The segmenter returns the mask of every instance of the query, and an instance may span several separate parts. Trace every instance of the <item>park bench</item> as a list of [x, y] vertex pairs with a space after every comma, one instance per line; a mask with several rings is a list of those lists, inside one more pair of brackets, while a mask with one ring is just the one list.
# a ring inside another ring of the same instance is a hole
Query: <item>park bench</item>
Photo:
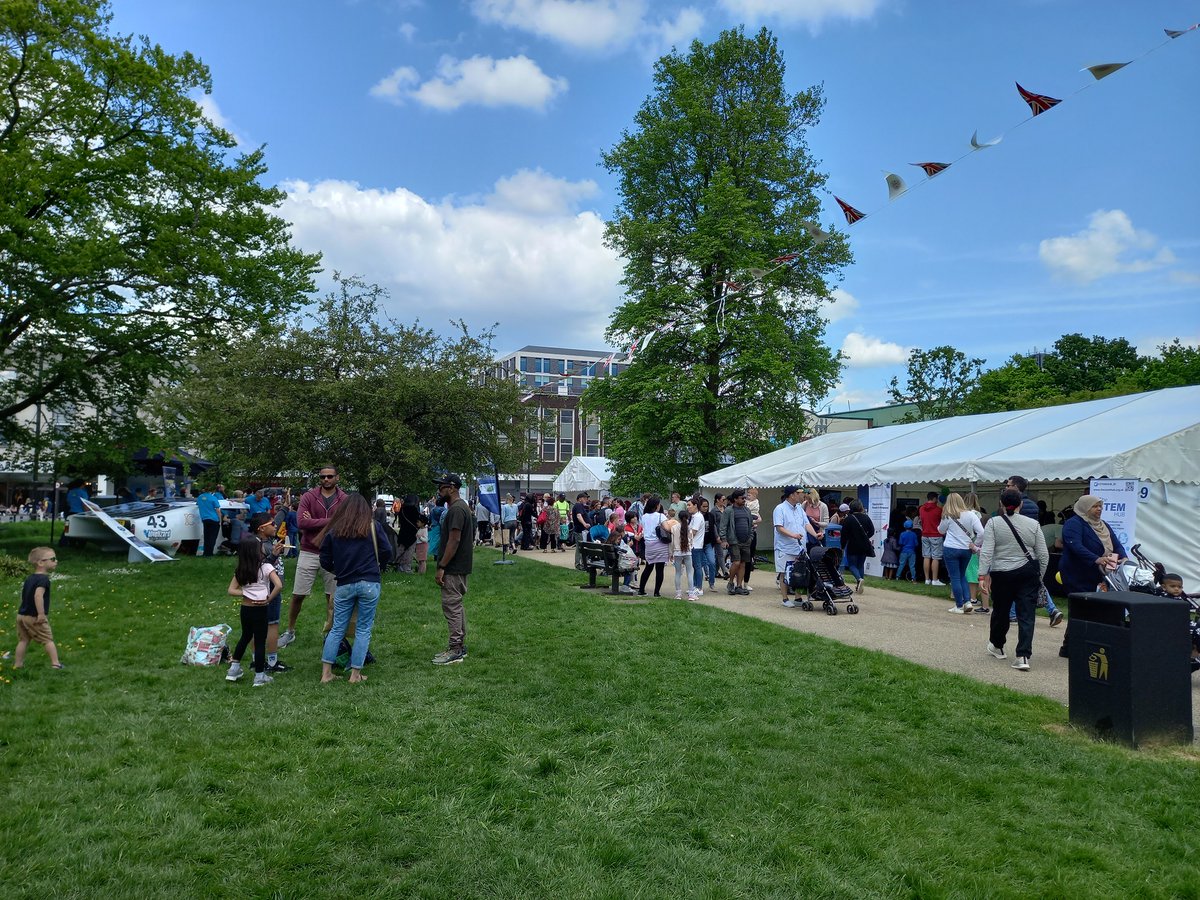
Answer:
[[615, 545], [599, 542], [585, 542], [580, 545], [581, 566], [588, 572], [589, 580], [588, 585], [580, 585], [581, 589], [594, 589], [601, 586], [597, 584], [597, 574], [602, 573], [606, 576], [611, 576], [611, 588], [609, 593], [616, 594], [620, 593], [618, 582], [623, 574], [619, 569], [620, 552]]

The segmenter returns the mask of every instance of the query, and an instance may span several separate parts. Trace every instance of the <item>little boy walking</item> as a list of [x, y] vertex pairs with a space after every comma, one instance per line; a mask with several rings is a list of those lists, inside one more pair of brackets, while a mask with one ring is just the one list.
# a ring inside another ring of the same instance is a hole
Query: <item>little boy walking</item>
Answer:
[[56, 551], [49, 547], [38, 547], [31, 551], [27, 561], [34, 567], [34, 572], [26, 578], [22, 590], [22, 596], [17, 618], [18, 642], [14, 657], [13, 668], [18, 669], [23, 667], [27, 649], [31, 641], [45, 645], [53, 669], [62, 669], [48, 619], [51, 595], [51, 585], [49, 575], [57, 569]]

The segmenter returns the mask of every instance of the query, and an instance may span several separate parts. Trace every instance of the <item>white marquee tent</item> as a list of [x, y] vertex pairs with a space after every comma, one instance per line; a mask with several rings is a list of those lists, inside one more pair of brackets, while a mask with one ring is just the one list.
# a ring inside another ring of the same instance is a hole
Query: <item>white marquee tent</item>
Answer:
[[997, 484], [1016, 472], [1032, 482], [1079, 482], [1084, 489], [1089, 478], [1140, 479], [1145, 495], [1139, 507], [1136, 538], [1147, 554], [1186, 575], [1188, 591], [1200, 588], [1194, 578], [1200, 570], [1200, 385], [1045, 408], [960, 417], [826, 435], [703, 475], [699, 483], [705, 488], [772, 487], [793, 484], [827, 487], [942, 483]]
[[612, 474], [609, 460], [604, 457], [588, 457], [574, 456], [565, 466], [563, 470], [553, 482], [553, 492], [558, 493], [566, 493], [572, 500], [579, 491], [586, 491], [594, 493], [607, 492], [610, 488]]

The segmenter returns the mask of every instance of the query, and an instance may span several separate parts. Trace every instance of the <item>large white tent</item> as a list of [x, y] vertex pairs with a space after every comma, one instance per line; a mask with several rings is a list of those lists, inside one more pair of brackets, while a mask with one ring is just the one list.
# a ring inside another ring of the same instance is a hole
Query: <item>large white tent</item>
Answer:
[[[1200, 385], [1044, 408], [960, 417], [826, 435], [703, 475], [699, 482], [704, 488], [771, 487], [794, 484], [828, 487], [943, 483], [998, 484], [1012, 474], [1021, 474], [1031, 482], [1079, 482], [1085, 489], [1088, 478], [1139, 478], [1145, 494], [1139, 507], [1137, 539], [1149, 555], [1186, 574], [1200, 572]], [[1189, 579], [1188, 590], [1200, 587]]]
[[567, 494], [573, 498], [572, 492], [588, 491], [594, 493], [607, 492], [610, 488], [612, 474], [609, 460], [604, 457], [590, 457], [574, 456], [565, 466], [563, 470], [552, 483], [554, 492]]

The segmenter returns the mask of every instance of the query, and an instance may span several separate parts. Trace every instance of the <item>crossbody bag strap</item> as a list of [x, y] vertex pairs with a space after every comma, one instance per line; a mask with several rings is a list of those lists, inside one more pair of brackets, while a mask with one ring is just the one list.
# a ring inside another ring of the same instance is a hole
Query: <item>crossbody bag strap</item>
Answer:
[[1035, 562], [1034, 558], [1024, 543], [1008, 515], [1002, 515], [1002, 517], [1012, 532], [1017, 542], [1028, 561]]
[[376, 560], [378, 565], [383, 566], [379, 558], [379, 550], [376, 531], [377, 522], [372, 521], [371, 526], [371, 536]]

